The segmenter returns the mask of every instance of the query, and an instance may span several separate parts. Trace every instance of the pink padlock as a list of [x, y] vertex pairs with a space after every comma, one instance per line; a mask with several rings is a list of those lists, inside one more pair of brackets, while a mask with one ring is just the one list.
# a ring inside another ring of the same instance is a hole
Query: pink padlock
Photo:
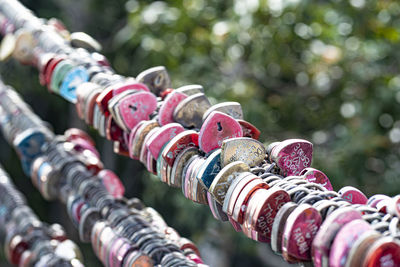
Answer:
[[70, 128], [64, 132], [64, 136], [66, 137], [67, 141], [70, 141], [76, 138], [81, 138], [85, 140], [93, 146], [95, 146], [95, 143], [91, 137], [85, 132], [79, 129], [75, 128]]
[[311, 259], [311, 246], [313, 239], [317, 232], [322, 222], [322, 218], [318, 210], [310, 205], [306, 204], [300, 204], [289, 216], [287, 219], [283, 234], [282, 253], [283, 256], [288, 255], [297, 259], [307, 261]]
[[329, 255], [332, 243], [338, 231], [347, 223], [354, 220], [363, 218], [360, 212], [351, 207], [343, 207], [332, 212], [325, 220], [321, 225], [319, 230], [315, 236], [312, 245], [312, 254], [313, 262], [316, 267], [328, 266], [329, 262]]
[[116, 198], [119, 199], [123, 197], [125, 190], [124, 186], [121, 182], [118, 176], [112, 171], [107, 169], [102, 169], [97, 175], [101, 180], [103, 184], [109, 193]]
[[201, 150], [207, 153], [213, 150], [221, 147], [223, 140], [238, 137], [242, 137], [243, 135], [242, 127], [240, 125], [235, 119], [230, 116], [220, 112], [214, 111], [209, 115], [203, 123], [199, 133], [199, 146]]
[[101, 92], [96, 99], [97, 104], [100, 109], [105, 116], [109, 116], [108, 104], [112, 98], [122, 93], [130, 90], [136, 92], [136, 91], [140, 91], [149, 92], [149, 90], [147, 86], [141, 83], [134, 82], [132, 83], [120, 83], [114, 84], [108, 87]]
[[332, 244], [329, 256], [329, 266], [334, 267], [344, 267], [349, 253], [354, 243], [358, 237], [365, 232], [372, 229], [371, 225], [365, 221], [360, 219], [355, 220], [351, 221], [346, 224], [340, 229], [335, 238]]
[[338, 191], [339, 195], [344, 199], [353, 204], [366, 204], [368, 200], [366, 196], [358, 189], [354, 187], [350, 186], [346, 186], [344, 187]]
[[140, 121], [149, 119], [149, 115], [154, 112], [157, 106], [157, 100], [154, 94], [147, 92], [141, 92], [133, 93], [124, 97], [124, 98], [120, 100], [118, 108], [118, 113], [121, 118], [123, 125], [119, 125], [126, 130], [130, 130], [140, 122]]
[[270, 242], [271, 238], [272, 225], [278, 211], [283, 205], [291, 200], [289, 195], [286, 191], [276, 187], [272, 187], [269, 189], [262, 189], [256, 190], [250, 198], [247, 209], [246, 208], [245, 220], [249, 225], [261, 235], [265, 237], [265, 242]]
[[159, 124], [162, 126], [167, 124], [170, 123], [174, 122], [173, 113], [175, 108], [180, 102], [186, 98], [188, 98], [186, 94], [174, 91], [172, 91], [172, 92], [168, 94], [161, 106], [159, 110], [158, 117]]
[[283, 175], [286, 176], [299, 175], [301, 171], [311, 165], [313, 149], [313, 145], [309, 141], [301, 139], [291, 139], [280, 142], [272, 148], [270, 156], [271, 160], [275, 162], [281, 170]]
[[180, 124], [176, 123], [170, 123], [168, 124], [163, 126], [156, 132], [147, 140], [146, 145], [149, 151], [151, 152], [154, 159], [158, 159], [159, 154], [161, 150], [164, 145], [178, 134], [184, 131], [185, 129]]
[[76, 150], [78, 152], [83, 152], [84, 150], [88, 150], [92, 152], [97, 158], [100, 158], [100, 155], [96, 148], [90, 143], [85, 139], [79, 138], [74, 138], [74, 139], [70, 141], [70, 142], [74, 144], [74, 150]]
[[333, 188], [328, 177], [321, 171], [310, 167], [304, 169], [300, 172], [300, 176], [303, 176], [307, 181], [318, 184], [326, 188], [327, 190], [331, 191], [334, 189]]
[[255, 127], [255, 126], [248, 122], [243, 120], [237, 119], [238, 123], [241, 125], [243, 133], [243, 136], [246, 137], [252, 138], [258, 140], [261, 132], [260, 131], [260, 130]]

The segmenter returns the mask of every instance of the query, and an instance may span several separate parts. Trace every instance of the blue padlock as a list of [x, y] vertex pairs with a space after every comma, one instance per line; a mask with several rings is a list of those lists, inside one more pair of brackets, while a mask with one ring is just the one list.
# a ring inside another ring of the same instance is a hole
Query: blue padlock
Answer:
[[19, 134], [18, 134], [14, 140], [13, 144], [17, 152], [21, 159], [24, 173], [29, 176], [31, 167], [31, 163], [32, 163], [34, 159], [42, 154], [42, 149], [43, 145], [47, 142], [47, 136], [45, 132], [41, 129], [29, 129]]
[[75, 67], [68, 72], [65, 77], [60, 88], [60, 92], [59, 92], [62, 97], [68, 101], [75, 104], [77, 100], [76, 93], [76, 88], [81, 84], [88, 81], [89, 80], [89, 76], [86, 69], [83, 67]]
[[221, 169], [220, 157], [221, 153], [221, 149], [217, 149], [210, 153], [205, 162], [201, 166], [196, 178], [199, 179], [197, 180], [207, 188], [209, 188], [213, 181], [215, 177], [219, 172]]

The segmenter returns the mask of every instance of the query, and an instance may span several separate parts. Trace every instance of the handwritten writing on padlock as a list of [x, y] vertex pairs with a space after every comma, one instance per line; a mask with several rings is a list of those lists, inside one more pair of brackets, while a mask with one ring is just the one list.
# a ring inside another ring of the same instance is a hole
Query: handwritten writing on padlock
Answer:
[[322, 171], [312, 168], [309, 167], [304, 169], [300, 172], [300, 176], [302, 176], [307, 181], [322, 185], [324, 187], [328, 190], [332, 191], [333, 189], [329, 179]]
[[301, 171], [311, 165], [313, 149], [313, 145], [309, 141], [300, 139], [289, 139], [279, 143], [274, 147], [272, 148], [270, 157], [272, 161], [276, 163], [281, 170], [283, 175], [287, 176], [294, 175], [299, 175]]

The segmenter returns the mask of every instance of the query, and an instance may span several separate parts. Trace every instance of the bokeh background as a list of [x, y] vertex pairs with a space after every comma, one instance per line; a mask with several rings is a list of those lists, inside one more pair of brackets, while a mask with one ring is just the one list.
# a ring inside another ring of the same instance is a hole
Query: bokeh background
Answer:
[[[316, 1], [302, 0], [229, 0], [225, 1], [185, 0], [181, 1], [93, 0], [68, 1], [64, 0], [27, 0], [22, 1], [39, 16], [46, 18], [56, 17], [61, 19], [71, 31], [84, 31], [96, 38], [103, 45], [104, 53], [118, 73], [133, 76], [151, 66], [162, 65], [167, 67], [175, 87], [195, 83], [203, 85], [212, 103], [227, 101], [241, 102], [247, 120], [256, 125], [262, 132], [260, 139], [266, 144], [288, 138], [306, 138], [314, 143], [314, 157], [312, 166], [326, 172], [336, 191], [346, 185], [356, 186], [368, 196], [379, 193], [394, 195], [399, 193], [400, 89], [399, 61], [400, 57], [400, 5], [398, 1], [346, 0]], [[172, 189], [145, 172], [141, 164], [113, 154], [111, 143], [100, 138], [93, 130], [89, 129], [76, 117], [74, 108], [39, 85], [37, 70], [28, 66], [21, 66], [12, 60], [0, 66], [5, 82], [15, 86], [24, 98], [43, 119], [51, 123], [56, 133], [63, 133], [68, 127], [78, 127], [88, 130], [96, 140], [106, 167], [115, 170], [122, 178], [127, 190], [127, 196], [141, 198], [146, 205], [152, 206], [161, 213], [169, 225], [177, 229], [180, 234], [194, 240], [201, 250], [205, 261], [212, 266], [285, 266], [280, 257], [274, 257], [267, 244], [258, 244], [235, 232], [229, 224], [215, 221], [208, 208], [186, 200], [178, 189]], [[23, 174], [14, 151], [1, 138], [0, 143], [0, 160], [21, 190], [26, 194], [30, 204], [42, 220], [64, 224], [73, 240], [78, 240], [76, 231], [70, 224], [64, 207], [56, 203], [46, 203]], [[99, 266], [89, 245], [79, 243], [84, 252], [86, 266]], [[0, 266], [7, 266], [2, 256]]]

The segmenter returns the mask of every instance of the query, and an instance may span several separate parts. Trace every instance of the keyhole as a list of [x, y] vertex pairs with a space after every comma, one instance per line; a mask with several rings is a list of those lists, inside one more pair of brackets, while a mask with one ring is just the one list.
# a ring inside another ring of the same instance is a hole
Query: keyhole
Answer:
[[128, 107], [133, 110], [134, 113], [137, 109], [137, 107], [133, 105], [129, 105]]
[[162, 82], [163, 82], [163, 78], [164, 78], [162, 74], [159, 74], [156, 78], [154, 82], [155, 86], [161, 86]]
[[217, 122], [217, 128], [218, 126], [217, 130], [219, 131], [223, 131], [222, 130], [221, 122]]

